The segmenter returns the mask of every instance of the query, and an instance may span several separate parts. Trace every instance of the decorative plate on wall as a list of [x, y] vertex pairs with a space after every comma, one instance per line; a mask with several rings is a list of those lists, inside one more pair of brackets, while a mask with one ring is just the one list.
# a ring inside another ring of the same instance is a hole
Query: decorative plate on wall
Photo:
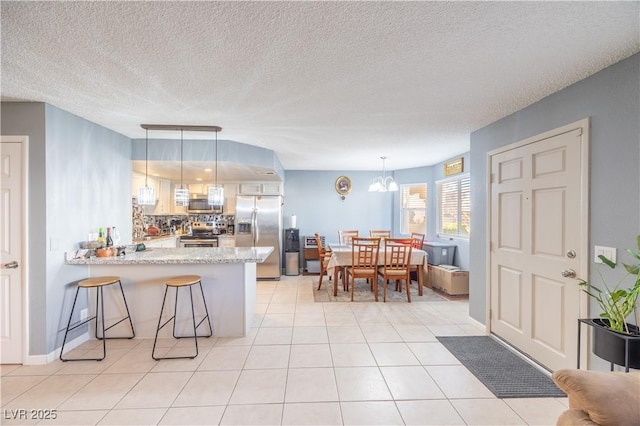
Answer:
[[335, 188], [338, 193], [339, 194], [344, 196], [345, 195], [349, 194], [352, 188], [352, 184], [350, 179], [346, 176], [341, 176], [339, 177], [338, 177], [335, 183]]

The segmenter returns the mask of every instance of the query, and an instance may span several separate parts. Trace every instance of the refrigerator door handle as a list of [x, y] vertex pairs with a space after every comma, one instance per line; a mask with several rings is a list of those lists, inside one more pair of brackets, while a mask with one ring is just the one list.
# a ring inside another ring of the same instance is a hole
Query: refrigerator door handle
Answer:
[[259, 238], [259, 230], [257, 222], [257, 210], [258, 209], [254, 208], [252, 214], [252, 220], [253, 238], [254, 248]]

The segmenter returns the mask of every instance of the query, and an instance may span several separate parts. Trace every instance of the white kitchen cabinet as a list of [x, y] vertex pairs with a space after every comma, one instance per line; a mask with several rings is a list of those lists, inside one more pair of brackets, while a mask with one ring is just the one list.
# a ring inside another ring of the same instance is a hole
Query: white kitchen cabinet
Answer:
[[143, 242], [147, 248], [174, 248], [178, 247], [179, 236], [168, 236], [166, 237], [161, 237], [157, 239], [147, 240]]
[[235, 247], [235, 237], [231, 236], [219, 236], [218, 239], [218, 247]]
[[[137, 199], [139, 192], [139, 188], [145, 186], [145, 175], [137, 173], [132, 173], [132, 197]], [[148, 185], [155, 189], [156, 199], [159, 195], [159, 185], [157, 180], [153, 178], [149, 177], [147, 180]]]
[[172, 213], [171, 209], [172, 199], [173, 201], [172, 192], [172, 186], [170, 181], [166, 180], [158, 180], [158, 187], [159, 189], [156, 195], [158, 199], [154, 213], [156, 215], [168, 215]]
[[236, 199], [238, 191], [238, 184], [225, 184], [224, 187], [225, 202], [224, 209], [224, 214], [229, 215], [234, 215], [236, 210]]
[[198, 194], [202, 195], [208, 193], [208, 184], [190, 184], [188, 185], [190, 196], [193, 194]]
[[281, 183], [277, 182], [248, 182], [239, 184], [238, 195], [281, 195]]

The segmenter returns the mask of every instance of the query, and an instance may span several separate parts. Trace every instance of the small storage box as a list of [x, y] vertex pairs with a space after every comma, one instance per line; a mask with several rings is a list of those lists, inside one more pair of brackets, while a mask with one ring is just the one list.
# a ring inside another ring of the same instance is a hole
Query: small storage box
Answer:
[[429, 275], [429, 279], [430, 287], [439, 289], [450, 295], [464, 295], [469, 293], [469, 272], [460, 270], [459, 268], [449, 268], [438, 266], [434, 266], [428, 265]]
[[448, 265], [452, 265], [454, 261], [454, 257], [456, 248], [456, 245], [446, 243], [430, 242], [424, 242], [423, 248], [427, 254], [427, 260], [428, 264], [435, 265], [445, 264]]

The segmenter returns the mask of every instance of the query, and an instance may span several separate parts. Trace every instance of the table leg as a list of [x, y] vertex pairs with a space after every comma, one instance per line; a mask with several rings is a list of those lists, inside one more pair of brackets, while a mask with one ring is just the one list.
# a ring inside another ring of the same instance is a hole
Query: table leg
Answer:
[[336, 266], [333, 270], [333, 284], [334, 290], [333, 288], [334, 297], [337, 297], [338, 283], [338, 274], [339, 268], [337, 267]]
[[419, 296], [423, 295], [424, 275], [424, 263], [425, 261], [423, 257], [423, 261], [422, 263], [417, 269], [418, 280], [419, 290]]

